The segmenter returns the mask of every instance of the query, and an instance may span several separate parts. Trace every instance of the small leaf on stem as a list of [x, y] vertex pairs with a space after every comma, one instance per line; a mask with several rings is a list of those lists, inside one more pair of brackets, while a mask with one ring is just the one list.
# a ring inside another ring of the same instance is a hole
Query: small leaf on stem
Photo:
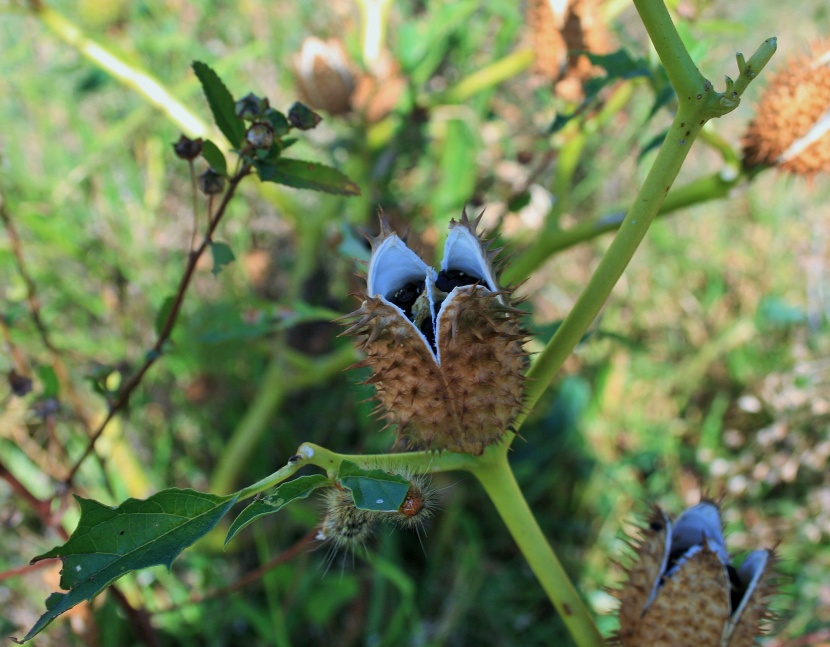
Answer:
[[375, 511], [392, 512], [397, 511], [403, 503], [409, 490], [410, 484], [408, 480], [399, 475], [391, 474], [380, 469], [366, 470], [349, 461], [343, 461], [338, 472], [338, 482], [344, 487], [351, 490], [355, 505], [358, 509]]
[[212, 272], [214, 276], [218, 275], [221, 271], [223, 267], [235, 260], [235, 257], [232, 250], [226, 243], [220, 242], [211, 242], [210, 244], [213, 261], [213, 265]]
[[231, 525], [225, 540], [225, 546], [245, 527], [260, 517], [275, 513], [293, 501], [307, 497], [316, 489], [328, 483], [327, 477], [321, 474], [302, 476], [278, 486], [274, 493], [263, 498], [256, 500], [243, 510]]
[[211, 140], [205, 140], [202, 145], [202, 156], [214, 171], [223, 175], [227, 176], [227, 168], [225, 156], [217, 146]]
[[200, 82], [217, 125], [222, 132], [228, 139], [232, 146], [236, 147], [240, 146], [245, 136], [246, 127], [243, 120], [237, 116], [235, 105], [232, 95], [213, 69], [203, 62], [195, 61], [192, 65], [194, 71]]
[[256, 163], [257, 171], [262, 181], [269, 181], [301, 189], [309, 189], [332, 194], [352, 196], [360, 195], [360, 188], [344, 174], [336, 169], [321, 164], [293, 159], [284, 158], [271, 162]]

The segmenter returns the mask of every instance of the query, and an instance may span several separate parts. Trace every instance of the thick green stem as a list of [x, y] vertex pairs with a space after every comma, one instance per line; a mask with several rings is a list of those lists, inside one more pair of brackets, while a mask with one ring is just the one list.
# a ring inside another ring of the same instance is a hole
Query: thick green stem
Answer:
[[543, 534], [519, 488], [508, 462], [506, 452], [500, 452], [488, 460], [480, 460], [472, 471], [484, 488], [543, 588], [579, 647], [601, 647], [605, 643], [594, 622], [590, 613]]
[[[623, 222], [618, 233], [575, 305], [528, 373], [530, 379], [527, 396], [528, 411], [533, 408], [561, 366], [591, 325], [636, 251], [650, 225], [659, 211], [695, 139], [708, 119], [724, 115], [738, 106], [740, 95], [734, 88], [745, 89], [744, 76], [751, 74], [753, 79], [775, 52], [775, 39], [768, 39], [745, 65], [738, 80], [727, 95], [715, 91], [694, 66], [679, 37], [662, 0], [635, 0], [635, 4], [678, 95], [679, 108], [657, 157]], [[514, 425], [519, 429], [527, 414], [522, 414]]]

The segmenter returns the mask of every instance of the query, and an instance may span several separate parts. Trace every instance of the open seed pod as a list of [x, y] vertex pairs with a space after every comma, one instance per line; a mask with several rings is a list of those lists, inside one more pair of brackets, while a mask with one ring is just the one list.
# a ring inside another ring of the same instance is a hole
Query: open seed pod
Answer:
[[731, 563], [726, 549], [718, 507], [710, 502], [703, 502], [684, 511], [674, 522], [659, 508], [654, 511], [642, 540], [636, 548], [637, 559], [628, 572], [628, 580], [618, 593], [620, 600], [618, 642], [624, 646], [683, 647], [750, 647], [761, 634], [764, 622], [769, 616], [765, 603], [772, 591], [770, 576], [773, 560], [771, 550], [757, 550], [748, 555], [738, 570]]
[[390, 423], [397, 425], [400, 440], [409, 447], [481, 454], [486, 446], [500, 439], [522, 406], [523, 385], [526, 356], [522, 347], [524, 335], [517, 318], [523, 313], [509, 305], [508, 294], [498, 288], [491, 264], [493, 254], [475, 233], [478, 220], [470, 222], [465, 212], [460, 221], [452, 220], [439, 272], [425, 264], [382, 220], [380, 236], [373, 238], [366, 297], [359, 309], [347, 317], [354, 321], [345, 334], [356, 334], [367, 356], [359, 365], [372, 367], [373, 375], [368, 381], [375, 385], [380, 411]]

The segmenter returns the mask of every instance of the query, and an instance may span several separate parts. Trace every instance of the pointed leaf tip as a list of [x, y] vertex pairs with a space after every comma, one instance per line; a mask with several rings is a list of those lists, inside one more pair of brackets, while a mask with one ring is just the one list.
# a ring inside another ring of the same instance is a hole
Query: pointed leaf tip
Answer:
[[194, 61], [192, 67], [201, 84], [210, 108], [218, 127], [234, 147], [239, 147], [245, 138], [246, 128], [243, 120], [238, 117], [236, 113], [234, 100], [230, 92], [213, 69], [202, 61]]

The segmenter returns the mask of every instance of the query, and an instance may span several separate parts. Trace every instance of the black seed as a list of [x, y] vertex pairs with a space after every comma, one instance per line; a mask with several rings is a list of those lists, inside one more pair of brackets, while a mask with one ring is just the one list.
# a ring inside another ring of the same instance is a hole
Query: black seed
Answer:
[[408, 283], [396, 291], [390, 300], [390, 302], [402, 309], [409, 320], [413, 320], [412, 308], [415, 302], [425, 289], [425, 281], [414, 281]]
[[442, 270], [438, 275], [436, 282], [436, 287], [441, 291], [447, 293], [456, 287], [471, 285], [482, 280], [459, 270]]
[[437, 352], [435, 333], [433, 322], [430, 318], [425, 318], [420, 326], [420, 330], [427, 340], [433, 351], [433, 352]]
[[734, 614], [743, 598], [746, 593], [746, 588], [742, 582], [736, 569], [731, 564], [726, 566], [730, 582], [730, 614]]

